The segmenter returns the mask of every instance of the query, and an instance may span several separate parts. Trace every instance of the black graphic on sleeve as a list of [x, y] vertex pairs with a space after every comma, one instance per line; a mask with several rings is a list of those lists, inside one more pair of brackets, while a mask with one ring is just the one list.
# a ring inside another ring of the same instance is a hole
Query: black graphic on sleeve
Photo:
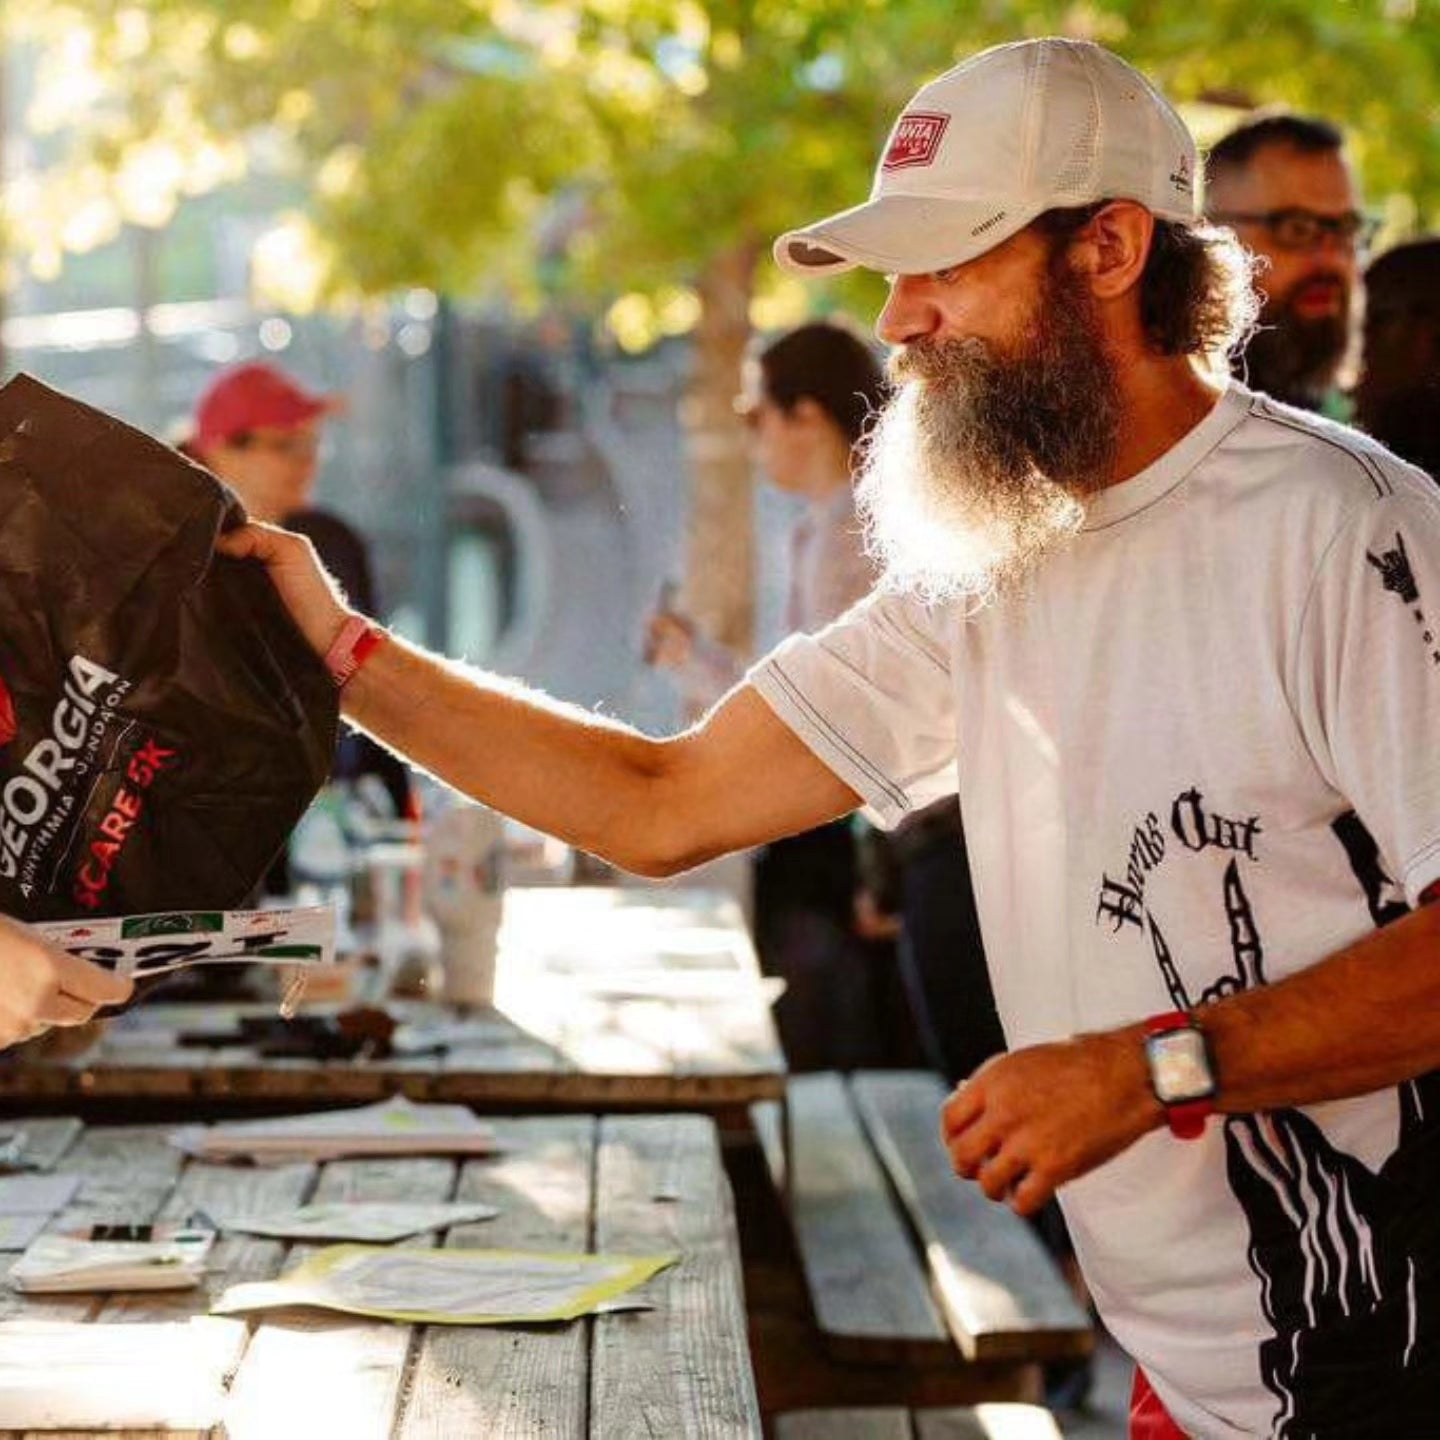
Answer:
[[[1272, 1333], [1259, 1346], [1262, 1381], [1276, 1400], [1273, 1440], [1377, 1440], [1440, 1435], [1440, 1075], [1439, 1071], [1399, 1086], [1399, 1144], [1378, 1172], [1336, 1148], [1314, 1119], [1296, 1109], [1226, 1117], [1223, 1132], [1228, 1182], [1248, 1221], [1248, 1261], [1260, 1287], [1260, 1306]], [[1233, 851], [1223, 870], [1222, 895], [1232, 966], [1199, 993], [1200, 1004], [1267, 984], [1263, 940], [1240, 868], [1242, 861], [1257, 863], [1258, 823], [1205, 818], [1202, 796], [1192, 789], [1176, 800], [1171, 829], [1187, 851], [1216, 848]], [[1184, 964], [1150, 910], [1133, 866], [1124, 883], [1104, 878], [1097, 921], [1109, 920], [1114, 933], [1143, 925], [1172, 1005], [1187, 1010], [1194, 1002], [1183, 977]], [[1403, 900], [1381, 865], [1377, 847], [1356, 816], [1334, 825], [1378, 926], [1406, 912]], [[1390, 571], [1398, 585], [1404, 545]]]
[[1440, 667], [1440, 638], [1419, 603], [1420, 592], [1402, 535], [1397, 529], [1394, 548], [1383, 551], [1380, 555], [1366, 551], [1367, 560], [1379, 573], [1386, 592], [1395, 594], [1404, 605], [1408, 607], [1433, 665]]
[[1401, 601], [1408, 605], [1417, 603], [1419, 594], [1402, 535], [1396, 531], [1396, 548], [1384, 551], [1379, 557], [1367, 550], [1367, 559], [1380, 573], [1386, 591], [1397, 594]]

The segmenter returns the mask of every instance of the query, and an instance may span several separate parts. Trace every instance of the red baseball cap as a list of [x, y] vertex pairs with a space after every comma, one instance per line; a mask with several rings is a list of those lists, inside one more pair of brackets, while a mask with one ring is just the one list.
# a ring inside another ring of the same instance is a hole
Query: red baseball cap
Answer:
[[341, 396], [317, 394], [307, 391], [278, 368], [262, 362], [254, 362], [228, 370], [212, 381], [200, 398], [196, 409], [194, 443], [203, 449], [260, 428], [292, 429], [314, 418], [343, 409], [344, 402]]

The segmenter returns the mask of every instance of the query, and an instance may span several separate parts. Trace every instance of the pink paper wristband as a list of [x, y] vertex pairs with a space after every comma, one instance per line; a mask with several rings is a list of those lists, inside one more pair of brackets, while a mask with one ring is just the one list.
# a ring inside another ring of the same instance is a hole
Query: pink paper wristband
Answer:
[[337, 687], [343, 687], [385, 637], [383, 632], [364, 616], [352, 615], [344, 623], [324, 656], [324, 663]]

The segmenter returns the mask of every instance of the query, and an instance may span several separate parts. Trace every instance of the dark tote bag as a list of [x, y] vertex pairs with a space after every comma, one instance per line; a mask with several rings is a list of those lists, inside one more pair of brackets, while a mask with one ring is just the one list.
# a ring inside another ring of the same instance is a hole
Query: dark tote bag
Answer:
[[214, 555], [216, 535], [245, 519], [237, 498], [213, 476], [166, 446], [105, 414], [21, 376], [0, 388], [0, 911], [29, 921], [237, 906], [247, 898], [329, 772], [339, 718], [335, 686], [290, 619], [261, 566]]

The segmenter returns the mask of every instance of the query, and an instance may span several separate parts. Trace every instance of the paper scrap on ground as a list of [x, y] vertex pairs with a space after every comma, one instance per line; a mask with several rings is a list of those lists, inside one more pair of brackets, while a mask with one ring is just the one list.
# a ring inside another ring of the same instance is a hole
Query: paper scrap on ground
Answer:
[[78, 922], [44, 923], [35, 927], [46, 940], [72, 954], [139, 979], [201, 965], [254, 963], [303, 966], [329, 964], [335, 961], [335, 913], [329, 906], [257, 911], [198, 911], [115, 917]]
[[221, 1229], [271, 1237], [314, 1240], [343, 1240], [385, 1243], [424, 1232], [495, 1218], [500, 1212], [495, 1206], [479, 1203], [334, 1202], [272, 1210], [243, 1216], [214, 1215]]
[[197, 1157], [216, 1160], [251, 1159], [258, 1161], [328, 1160], [345, 1156], [377, 1156], [431, 1154], [490, 1154], [498, 1148], [493, 1131], [463, 1105], [417, 1104], [397, 1095], [391, 1099], [368, 1106], [268, 1120], [232, 1122], [209, 1126], [189, 1126], [170, 1133], [171, 1143]]
[[204, 1272], [204, 1261], [215, 1241], [213, 1229], [156, 1227], [155, 1239], [144, 1241], [118, 1240], [94, 1240], [75, 1235], [43, 1235], [34, 1240], [8, 1273], [14, 1287], [28, 1293], [91, 1291], [184, 1289], [196, 1286]]
[[237, 1285], [226, 1292], [214, 1308], [223, 1313], [280, 1306], [307, 1305], [409, 1323], [470, 1324], [534, 1323], [574, 1319], [629, 1291], [679, 1259], [675, 1253], [641, 1256], [539, 1253], [482, 1249], [396, 1249], [343, 1245], [325, 1249], [280, 1280]]
[[100, 1324], [12, 1320], [0, 1323], [0, 1412], [6, 1427], [18, 1430], [207, 1430], [219, 1421], [226, 1394], [226, 1379], [235, 1370], [246, 1339], [246, 1326], [234, 1321], [199, 1316], [186, 1322]]

